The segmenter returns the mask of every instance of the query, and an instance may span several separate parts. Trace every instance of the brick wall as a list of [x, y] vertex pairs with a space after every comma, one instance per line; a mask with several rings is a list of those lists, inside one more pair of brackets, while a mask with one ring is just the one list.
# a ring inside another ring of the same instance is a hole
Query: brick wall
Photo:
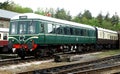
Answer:
[[9, 28], [10, 22], [9, 20], [0, 20], [0, 28]]

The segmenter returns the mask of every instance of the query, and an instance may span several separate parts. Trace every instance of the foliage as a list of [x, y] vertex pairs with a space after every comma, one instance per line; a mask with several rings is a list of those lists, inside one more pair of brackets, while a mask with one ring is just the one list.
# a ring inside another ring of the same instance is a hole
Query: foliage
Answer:
[[56, 11], [55, 16], [55, 18], [57, 18], [70, 21], [71, 19], [70, 12], [66, 12], [64, 9], [59, 9], [59, 7]]
[[[62, 9], [57, 8], [56, 10], [52, 8], [45, 8], [47, 9], [38, 8], [37, 11], [34, 12], [34, 13], [46, 16], [57, 18], [61, 19], [75, 22], [79, 23], [86, 24], [90, 25], [104, 28], [114, 30], [119, 31], [120, 29], [119, 17], [115, 11], [115, 16], [114, 14], [111, 18], [109, 15], [109, 11], [104, 17], [102, 14], [103, 13], [100, 13], [96, 16], [98, 17], [93, 17], [90, 11], [89, 10], [85, 10], [82, 14], [81, 12], [73, 18], [72, 17], [70, 14], [70, 11], [66, 11], [66, 10], [62, 8]], [[32, 9], [27, 7], [23, 7], [19, 5], [14, 3], [15, 2], [10, 1], [12, 2], [8, 1], [6, 1], [2, 3], [0, 1], [0, 9], [3, 9], [12, 11], [20, 13], [33, 12], [33, 11]]]
[[32, 9], [27, 7], [23, 7], [19, 5], [14, 3], [15, 2], [10, 1], [12, 2], [6, 1], [5, 2], [1, 3], [3, 2], [0, 2], [0, 9], [3, 9], [12, 11], [16, 12], [21, 13], [33, 12], [33, 10]]

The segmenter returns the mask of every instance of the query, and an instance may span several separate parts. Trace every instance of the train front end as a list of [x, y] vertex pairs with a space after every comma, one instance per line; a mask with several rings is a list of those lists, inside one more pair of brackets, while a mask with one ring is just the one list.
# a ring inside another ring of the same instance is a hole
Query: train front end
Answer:
[[11, 20], [10, 24], [9, 35], [9, 42], [8, 47], [12, 49], [13, 53], [15, 53], [19, 55], [23, 60], [24, 58], [27, 54], [28, 53], [30, 53], [34, 51], [37, 47], [38, 39], [38, 34], [39, 32], [38, 27], [39, 29], [38, 25], [38, 21], [36, 20], [30, 19], [29, 20], [27, 16], [19, 16], [15, 17], [15, 18]]

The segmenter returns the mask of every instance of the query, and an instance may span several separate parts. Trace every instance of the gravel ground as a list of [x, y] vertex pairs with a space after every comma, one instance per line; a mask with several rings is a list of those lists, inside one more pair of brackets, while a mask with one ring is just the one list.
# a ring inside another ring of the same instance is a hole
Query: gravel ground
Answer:
[[[39, 61], [28, 63], [27, 62], [25, 63], [20, 64], [16, 65], [12, 65], [0, 67], [0, 74], [16, 74], [17, 73], [31, 71], [41, 69], [48, 68], [52, 67], [66, 65], [68, 64], [79, 63], [77, 62], [81, 63], [79, 62], [91, 61], [97, 59], [102, 58], [104, 57], [102, 56], [103, 57], [97, 56], [104, 53], [105, 52], [95, 52], [97, 53], [84, 54], [80, 56], [82, 57], [79, 61], [69, 62], [59, 62], [57, 63], [53, 61], [53, 58], [52, 60], [44, 61]], [[104, 56], [105, 57], [107, 57], [107, 55]], [[110, 56], [109, 54], [108, 56]]]

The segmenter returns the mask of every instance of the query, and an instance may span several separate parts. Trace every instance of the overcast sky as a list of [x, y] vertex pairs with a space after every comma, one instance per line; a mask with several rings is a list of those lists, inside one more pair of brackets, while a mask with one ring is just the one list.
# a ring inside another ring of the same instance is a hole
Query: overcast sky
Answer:
[[[93, 16], [97, 16], [100, 12], [104, 15], [108, 12], [109, 12], [111, 16], [117, 12], [117, 13], [120, 17], [120, 7], [119, 3], [120, 5], [120, 0], [12, 0], [13, 1], [17, 4], [18, 4], [24, 7], [28, 7], [33, 9], [34, 11], [38, 9], [36, 8], [52, 8], [56, 9], [59, 8], [63, 8], [68, 11], [70, 11], [70, 14], [73, 16], [77, 15], [80, 11], [81, 12], [83, 13], [84, 10], [90, 10], [90, 12], [91, 12]], [[3, 2], [7, 0], [5, 0], [0, 0], [0, 2]], [[10, 0], [8, 0], [10, 1], [12, 1]]]

